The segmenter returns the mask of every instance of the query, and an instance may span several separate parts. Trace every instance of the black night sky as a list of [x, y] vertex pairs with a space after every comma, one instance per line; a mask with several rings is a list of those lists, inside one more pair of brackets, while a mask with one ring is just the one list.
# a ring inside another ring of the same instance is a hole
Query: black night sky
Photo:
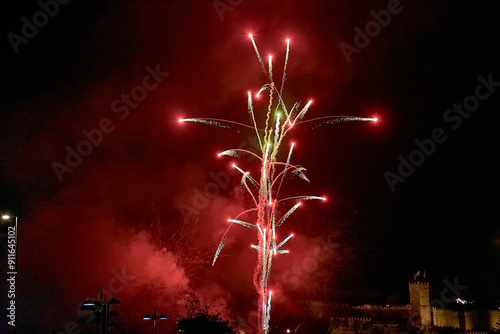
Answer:
[[[255, 255], [248, 246], [256, 237], [237, 225], [229, 235], [228, 244], [214, 268], [210, 262], [227, 225], [226, 219], [251, 205], [239, 186], [239, 176], [231, 171], [231, 182], [219, 179], [215, 194], [205, 192], [214, 175], [224, 175], [231, 158], [216, 158], [219, 151], [239, 146], [250, 148], [255, 144], [254, 133], [234, 131], [192, 123], [178, 123], [179, 117], [211, 117], [247, 123], [246, 91], [257, 91], [266, 81], [247, 35], [252, 32], [263, 58], [273, 54], [276, 81], [279, 86], [287, 38], [291, 39], [284, 98], [290, 107], [297, 101], [315, 100], [306, 118], [345, 115], [379, 118], [378, 123], [358, 122], [296, 128], [290, 138], [297, 142], [292, 160], [306, 168], [311, 184], [292, 179], [285, 191], [290, 194], [326, 195], [326, 203], [310, 201], [282, 227], [298, 236], [289, 243], [289, 259], [277, 260], [271, 282], [277, 292], [275, 319], [299, 312], [297, 304], [305, 299], [355, 303], [404, 304], [408, 302], [407, 282], [416, 270], [427, 270], [433, 296], [439, 296], [445, 279], [467, 285], [462, 297], [476, 300], [478, 307], [500, 307], [500, 232], [498, 217], [500, 92], [499, 2], [495, 1], [263, 1], [111, 1], [61, 2], [36, 32], [21, 29], [42, 7], [35, 1], [18, 1], [3, 10], [2, 105], [0, 117], [0, 212], [19, 216], [19, 251], [16, 302], [17, 333], [63, 332], [66, 324], [79, 318], [75, 307], [87, 297], [95, 298], [100, 288], [109, 289], [120, 300], [119, 333], [150, 331], [140, 318], [155, 307], [172, 317], [181, 312], [184, 295], [192, 291], [210, 301], [217, 299], [228, 305], [228, 319], [245, 319], [254, 308], [252, 279]], [[389, 22], [366, 41], [355, 40], [358, 27], [362, 32], [378, 11], [393, 9]], [[387, 172], [396, 178], [401, 159], [419, 164], [390, 186]], [[81, 142], [99, 126], [101, 130], [90, 148]], [[427, 156], [416, 152], [419, 141], [435, 147]], [[87, 152], [79, 159], [67, 161], [68, 149]], [[263, 121], [266, 103], [255, 102], [258, 121]], [[5, 238], [1, 241], [3, 274], [7, 271]], [[342, 51], [342, 42], [351, 45], [355, 52]], [[8, 290], [3, 277], [1, 301]], [[303, 268], [312, 257], [315, 268]], [[453, 104], [465, 104], [461, 111]]]

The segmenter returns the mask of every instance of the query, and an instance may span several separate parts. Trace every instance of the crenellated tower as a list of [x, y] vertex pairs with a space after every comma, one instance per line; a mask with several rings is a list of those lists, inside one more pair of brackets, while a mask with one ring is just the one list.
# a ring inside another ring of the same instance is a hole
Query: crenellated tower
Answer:
[[430, 303], [430, 297], [429, 282], [427, 281], [425, 272], [421, 273], [419, 270], [414, 276], [413, 281], [409, 282], [410, 302], [410, 321], [411, 321], [410, 325], [415, 328], [432, 326], [432, 317]]

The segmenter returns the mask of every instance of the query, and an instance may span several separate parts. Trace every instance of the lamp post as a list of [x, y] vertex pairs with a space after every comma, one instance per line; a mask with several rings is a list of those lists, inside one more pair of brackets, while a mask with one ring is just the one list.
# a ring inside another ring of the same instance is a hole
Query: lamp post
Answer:
[[153, 315], [145, 315], [143, 316], [143, 320], [153, 320], [154, 328], [154, 334], [156, 334], [156, 321], [159, 320], [165, 320], [169, 318], [165, 315], [157, 315], [156, 310], [156, 308], [154, 308], [154, 312]]
[[91, 320], [81, 319], [78, 321], [89, 323], [96, 323], [97, 327], [97, 334], [106, 334], [110, 333], [110, 327], [113, 325], [117, 325], [117, 323], [111, 321], [111, 317], [117, 316], [119, 313], [116, 311], [110, 311], [110, 305], [115, 304], [120, 304], [120, 301], [113, 297], [107, 300], [103, 300], [102, 291], [100, 289], [99, 300], [87, 299], [80, 305], [78, 309], [82, 311], [88, 311], [92, 312]]
[[17, 260], [18, 236], [18, 217], [16, 216], [5, 215], [7, 214], [3, 215], [2, 214], [2, 219], [5, 220], [10, 220], [11, 218], [15, 218], [15, 262], [13, 267], [9, 266], [9, 271], [17, 273]]

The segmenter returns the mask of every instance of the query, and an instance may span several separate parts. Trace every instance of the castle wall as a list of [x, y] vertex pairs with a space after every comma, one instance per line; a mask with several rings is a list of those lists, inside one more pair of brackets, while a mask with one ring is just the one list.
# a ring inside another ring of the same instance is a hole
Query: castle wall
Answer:
[[339, 317], [368, 318], [377, 323], [404, 324], [407, 324], [410, 313], [410, 305], [389, 306], [375, 305], [360, 305], [354, 306], [343, 304], [339, 304], [317, 301], [307, 301], [305, 311], [310, 315], [316, 318], [325, 319], [329, 319], [332, 317]]
[[465, 313], [464, 311], [465, 329], [466, 330], [473, 330], [476, 326], [477, 328], [478, 320], [478, 313], [475, 311], [466, 311]]
[[375, 322], [379, 323], [396, 324], [407, 324], [410, 316], [410, 305], [385, 306], [377, 305], [360, 305], [358, 306], [354, 306], [353, 309], [354, 314], [358, 317], [367, 317], [371, 318]]
[[[500, 310], [480, 311], [469, 311], [461, 312], [437, 308], [432, 308], [433, 314], [434, 326], [441, 327], [450, 327], [470, 331], [481, 329], [484, 330], [491, 330], [496, 327], [500, 328], [496, 323], [500, 323]], [[461, 324], [460, 318], [462, 318], [462, 322]]]
[[448, 310], [439, 308], [432, 308], [434, 324], [434, 326], [443, 327], [461, 328], [460, 327], [459, 315], [457, 311]]
[[488, 310], [489, 320], [489, 329], [493, 329], [500, 330], [500, 310], [490, 310], [489, 312]]
[[312, 317], [326, 320], [331, 318], [342, 319], [353, 319], [360, 323], [360, 318], [362, 323], [370, 322], [371, 325], [376, 326], [383, 324], [399, 327], [404, 326], [409, 326], [414, 328], [435, 326], [436, 328], [459, 329], [462, 331], [475, 331], [490, 331], [494, 329], [500, 330], [500, 310], [466, 311], [457, 311], [431, 307], [430, 305], [429, 282], [416, 281], [409, 283], [410, 297], [410, 304], [397, 306], [369, 305], [359, 305], [355, 306], [344, 304], [339, 304], [317, 301], [310, 301], [306, 303], [305, 311]]

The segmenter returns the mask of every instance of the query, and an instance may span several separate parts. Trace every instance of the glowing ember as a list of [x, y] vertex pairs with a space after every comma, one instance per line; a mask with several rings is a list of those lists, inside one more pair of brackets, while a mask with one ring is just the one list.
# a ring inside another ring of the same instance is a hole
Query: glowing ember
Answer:
[[[259, 62], [269, 82], [263, 86], [256, 94], [257, 98], [261, 92], [268, 92], [269, 98], [264, 129], [257, 126], [253, 108], [252, 93], [248, 92], [247, 102], [251, 125], [226, 120], [206, 118], [185, 118], [181, 122], [197, 122], [227, 128], [250, 128], [256, 133], [260, 149], [257, 153], [242, 149], [232, 149], [221, 152], [217, 156], [226, 156], [239, 157], [250, 155], [257, 158], [261, 162], [260, 171], [260, 181], [253, 179], [249, 174], [233, 164], [232, 166], [242, 174], [241, 183], [252, 199], [253, 207], [242, 212], [233, 219], [227, 219], [230, 224], [223, 236], [213, 260], [214, 265], [227, 240], [226, 236], [233, 223], [243, 226], [251, 230], [257, 230], [258, 245], [251, 245], [258, 253], [258, 259], [254, 274], [254, 284], [259, 296], [259, 333], [268, 334], [271, 308], [271, 300], [272, 292], [268, 289], [273, 257], [290, 252], [281, 248], [293, 237], [293, 233], [277, 244], [278, 235], [277, 230], [301, 205], [304, 200], [319, 200], [326, 201], [326, 197], [312, 196], [298, 196], [279, 199], [279, 195], [282, 184], [287, 175], [297, 176], [305, 181], [310, 182], [305, 174], [305, 168], [300, 166], [291, 164], [291, 157], [295, 143], [291, 143], [286, 162], [278, 161], [277, 156], [286, 135], [296, 125], [316, 121], [319, 125], [324, 124], [351, 121], [377, 121], [377, 118], [368, 118], [348, 116], [329, 116], [301, 122], [312, 103], [311, 99], [301, 110], [299, 101], [289, 111], [282, 98], [289, 52], [289, 40], [287, 40], [286, 54], [281, 89], [277, 90], [272, 75], [272, 59], [270, 55], [267, 69], [261, 57], [252, 35], [249, 34]], [[277, 217], [277, 206], [290, 207], [284, 215]]]

